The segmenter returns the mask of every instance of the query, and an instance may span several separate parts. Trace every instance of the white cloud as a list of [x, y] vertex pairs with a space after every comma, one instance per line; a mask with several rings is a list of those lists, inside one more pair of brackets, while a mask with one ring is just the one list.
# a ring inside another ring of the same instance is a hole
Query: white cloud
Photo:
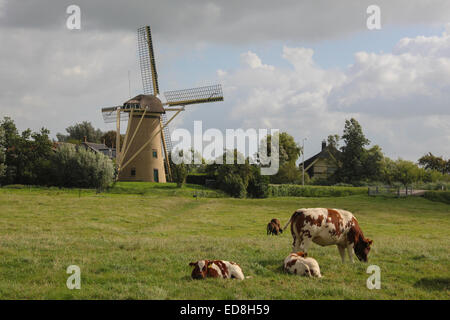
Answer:
[[270, 70], [274, 70], [274, 67], [270, 65], [262, 64], [262, 62], [260, 58], [254, 53], [250, 51], [247, 52], [242, 54], [241, 55], [241, 62], [252, 69], [256, 69], [258, 68]]
[[232, 119], [240, 122], [243, 127], [275, 127], [293, 134], [298, 141], [307, 136], [310, 142], [314, 143], [313, 150], [318, 151], [322, 139], [333, 133], [342, 133], [345, 118], [356, 117], [362, 124], [368, 137], [373, 143], [382, 146], [387, 154], [395, 158], [402, 157], [415, 160], [428, 151], [449, 156], [450, 152], [450, 56], [447, 52], [450, 45], [450, 36], [446, 32], [442, 36], [401, 39], [392, 53], [379, 54], [364, 52], [355, 53], [355, 62], [345, 70], [321, 69], [313, 60], [313, 49], [284, 47], [282, 56], [292, 67], [285, 69], [272, 67], [269, 71], [263, 69], [263, 61], [253, 52], [244, 53], [242, 57], [246, 63], [242, 68], [223, 74], [224, 85], [234, 89], [228, 92], [227, 99], [232, 107]]

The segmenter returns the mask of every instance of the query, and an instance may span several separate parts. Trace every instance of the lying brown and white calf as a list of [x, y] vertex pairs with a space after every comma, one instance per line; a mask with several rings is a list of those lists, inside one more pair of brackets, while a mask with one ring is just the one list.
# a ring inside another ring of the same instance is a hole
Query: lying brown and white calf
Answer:
[[241, 268], [237, 263], [231, 261], [217, 260], [201, 260], [189, 263], [190, 266], [194, 266], [191, 276], [194, 279], [203, 279], [207, 277], [220, 278], [235, 278], [241, 280], [245, 278]]
[[284, 261], [284, 270], [287, 272], [303, 276], [314, 277], [322, 277], [319, 265], [317, 261], [311, 257], [307, 257], [307, 254], [302, 252], [295, 253], [291, 253]]

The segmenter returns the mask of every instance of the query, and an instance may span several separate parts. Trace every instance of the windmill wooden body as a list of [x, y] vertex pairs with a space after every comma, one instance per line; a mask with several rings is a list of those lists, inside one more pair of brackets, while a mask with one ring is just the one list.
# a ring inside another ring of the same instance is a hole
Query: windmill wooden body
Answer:
[[[126, 101], [120, 106], [102, 108], [102, 112], [105, 122], [116, 122], [116, 161], [119, 181], [140, 181], [165, 182], [171, 179], [169, 160], [169, 154], [172, 148], [170, 137], [169, 124], [180, 112], [185, 110], [185, 105], [223, 101], [222, 89], [220, 85], [216, 85], [183, 90], [170, 91], [164, 92], [165, 102], [160, 101], [160, 95], [153, 48], [150, 27], [146, 26], [138, 29], [138, 49], [144, 93]], [[127, 128], [123, 145], [120, 147], [120, 129], [121, 121], [127, 121]], [[174, 113], [170, 118], [166, 115], [170, 112]]]

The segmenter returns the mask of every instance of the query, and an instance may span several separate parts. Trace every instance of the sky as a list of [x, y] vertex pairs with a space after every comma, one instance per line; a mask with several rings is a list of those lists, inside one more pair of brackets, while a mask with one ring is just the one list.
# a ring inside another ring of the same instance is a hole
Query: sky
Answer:
[[[53, 138], [74, 123], [87, 120], [102, 130], [114, 130], [114, 125], [103, 123], [101, 108], [121, 104], [131, 96], [143, 93], [137, 56], [137, 27], [151, 25], [161, 92], [221, 83], [224, 91], [224, 102], [187, 107], [171, 124], [171, 129], [184, 128], [193, 131], [193, 121], [203, 120], [203, 130], [210, 128], [226, 129], [271, 128], [289, 132], [300, 145], [305, 137], [305, 158], [320, 151], [321, 141], [331, 134], [342, 134], [345, 120], [353, 117], [359, 121], [372, 145], [378, 144], [387, 156], [415, 161], [427, 152], [450, 158], [450, 0], [367, 0], [316, 1], [286, 0], [276, 1], [258, 0], [236, 1], [170, 0], [166, 1], [46, 0], [0, 0], [0, 116], [12, 117], [20, 130], [47, 127]], [[74, 4], [81, 8], [81, 30], [70, 30], [66, 27], [67, 7]], [[381, 11], [381, 30], [367, 29], [367, 6], [377, 4]]]

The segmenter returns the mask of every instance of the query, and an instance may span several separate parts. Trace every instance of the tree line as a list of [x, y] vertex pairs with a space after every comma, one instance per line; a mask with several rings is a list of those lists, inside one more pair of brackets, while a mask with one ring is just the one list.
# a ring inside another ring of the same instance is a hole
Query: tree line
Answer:
[[[381, 147], [377, 145], [370, 147], [370, 140], [365, 137], [362, 127], [356, 119], [353, 118], [345, 121], [342, 137], [337, 134], [329, 135], [327, 139], [327, 150], [330, 154], [329, 159], [337, 169], [325, 178], [310, 178], [305, 171], [305, 184], [362, 186], [373, 184], [398, 185], [409, 186], [414, 183], [450, 182], [450, 160], [435, 156], [429, 153], [420, 158], [417, 163], [401, 159], [393, 160], [383, 154]], [[234, 197], [266, 197], [268, 193], [268, 184], [302, 184], [303, 172], [301, 165], [296, 164], [303, 152], [302, 147], [286, 132], [281, 132], [279, 138], [279, 171], [273, 176], [260, 176], [260, 165], [251, 165], [249, 159], [245, 159], [245, 164], [221, 165], [211, 164], [193, 165], [173, 165], [172, 172], [175, 172], [174, 178], [181, 185], [186, 181], [186, 177], [191, 173], [197, 174], [202, 173], [216, 180], [216, 186]], [[271, 137], [270, 135], [261, 142], [262, 146], [267, 148], [270, 156]], [[235, 158], [242, 157], [235, 149]]]
[[37, 132], [33, 132], [29, 129], [19, 132], [13, 120], [6, 116], [0, 124], [0, 185], [15, 184], [67, 187], [93, 188], [102, 189], [108, 186], [114, 179], [115, 171], [113, 162], [103, 154], [91, 152], [80, 146], [69, 144], [65, 144], [55, 147], [49, 136], [49, 129], [42, 128]]
[[[52, 185], [64, 187], [80, 187], [103, 188], [112, 182], [116, 174], [113, 162], [103, 154], [90, 152], [78, 146], [85, 139], [91, 142], [104, 143], [110, 147], [115, 147], [116, 137], [115, 131], [103, 132], [93, 127], [91, 123], [85, 121], [68, 127], [65, 135], [58, 133], [57, 137], [60, 142], [71, 142], [56, 148], [49, 137], [50, 131], [44, 128], [36, 132], [27, 129], [19, 133], [12, 119], [5, 117], [0, 124], [0, 184], [21, 184]], [[358, 121], [353, 118], [345, 121], [342, 137], [336, 134], [328, 136], [327, 142], [331, 160], [337, 169], [326, 178], [311, 178], [305, 173], [305, 184], [338, 185], [351, 185], [358, 186], [376, 183], [409, 185], [413, 183], [444, 181], [448, 183], [450, 179], [450, 160], [428, 153], [421, 157], [417, 163], [401, 159], [393, 160], [384, 155], [381, 148], [377, 145], [369, 147], [370, 141], [366, 138]], [[303, 171], [298, 161], [303, 152], [302, 147], [286, 132], [281, 132], [279, 138], [279, 171], [273, 176], [262, 176], [260, 172], [261, 164], [251, 164], [249, 157], [241, 163], [218, 165], [214, 163], [207, 164], [204, 159], [202, 165], [176, 165], [170, 161], [171, 169], [174, 181], [180, 186], [184, 184], [188, 175], [194, 173], [203, 174], [216, 180], [216, 186], [234, 197], [267, 197], [269, 184], [301, 184]], [[270, 157], [271, 135], [260, 142], [268, 148]], [[237, 150], [226, 150], [233, 153], [234, 158], [243, 157]]]

